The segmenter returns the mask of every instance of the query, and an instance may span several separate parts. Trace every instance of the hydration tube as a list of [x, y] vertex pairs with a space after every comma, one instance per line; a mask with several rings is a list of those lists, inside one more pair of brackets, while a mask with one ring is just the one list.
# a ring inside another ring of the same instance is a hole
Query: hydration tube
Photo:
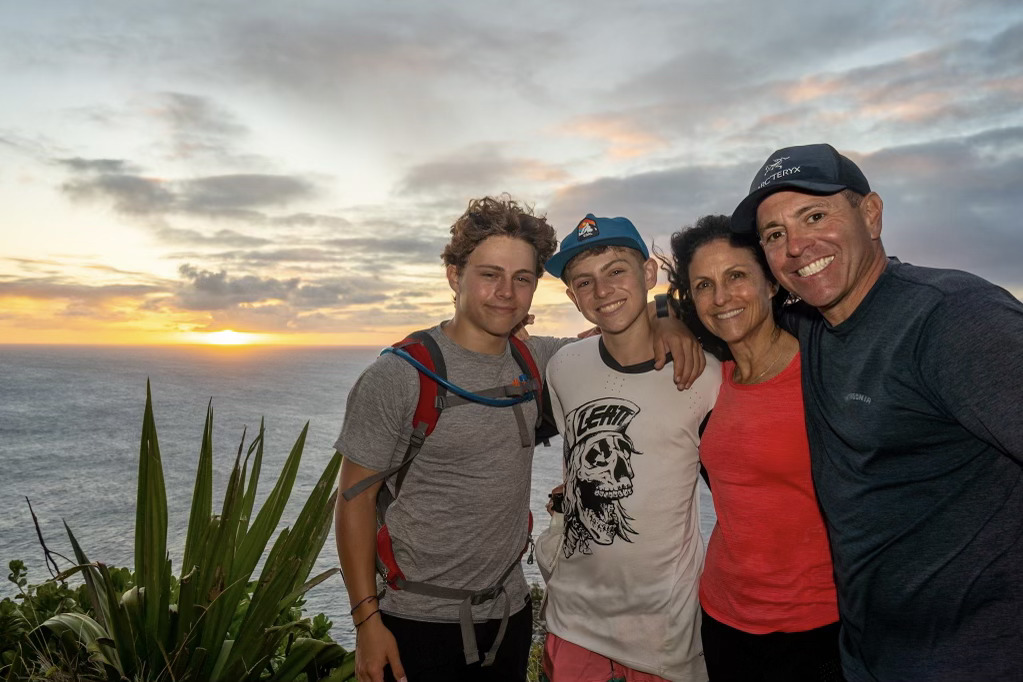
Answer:
[[[387, 347], [381, 351], [381, 355], [390, 352], [402, 358], [418, 370], [451, 392], [467, 400], [488, 406], [501, 407], [507, 407], [533, 400], [535, 391], [531, 391], [519, 397], [493, 398], [479, 395], [466, 390], [441, 377], [417, 360], [410, 354], [401, 348]], [[523, 381], [529, 378], [522, 375]]]

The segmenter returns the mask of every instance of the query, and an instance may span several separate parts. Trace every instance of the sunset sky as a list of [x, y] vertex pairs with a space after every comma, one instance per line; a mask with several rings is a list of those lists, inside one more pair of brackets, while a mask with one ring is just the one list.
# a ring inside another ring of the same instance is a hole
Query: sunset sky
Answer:
[[[563, 236], [587, 213], [628, 216], [661, 249], [672, 231], [706, 213], [731, 213], [766, 155], [780, 146], [827, 141], [857, 160], [885, 202], [884, 241], [889, 253], [911, 263], [968, 269], [1023, 297], [1023, 4], [1015, 0], [868, 0], [855, 3], [722, 1], [718, 2], [444, 2], [52, 1], [9, 4], [0, 17], [0, 343], [183, 343], [229, 329], [272, 343], [381, 344], [450, 315], [451, 304], [439, 257], [451, 224], [472, 196], [506, 192], [546, 213]], [[534, 303], [538, 332], [566, 334], [583, 326], [558, 283], [545, 276]]]

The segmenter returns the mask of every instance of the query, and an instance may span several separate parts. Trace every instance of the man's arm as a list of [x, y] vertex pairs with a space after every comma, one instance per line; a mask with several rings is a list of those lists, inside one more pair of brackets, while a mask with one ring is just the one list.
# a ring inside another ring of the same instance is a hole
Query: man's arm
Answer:
[[921, 379], [932, 390], [947, 412], [975, 436], [991, 445], [1023, 465], [1023, 379], [1023, 304], [1004, 291], [993, 286], [989, 289], [981, 288], [949, 297], [938, 307], [921, 333]]
[[655, 368], [660, 369], [665, 365], [668, 352], [672, 356], [674, 381], [679, 391], [689, 389], [705, 369], [706, 361], [703, 349], [688, 327], [676, 317], [674, 307], [667, 305], [669, 315], [665, 317], [658, 316], [656, 302], [652, 300], [648, 303], [647, 311], [653, 329], [654, 339]]
[[[395, 637], [383, 624], [376, 595], [375, 567], [376, 549], [376, 498], [383, 481], [379, 481], [348, 502], [340, 493], [337, 497], [335, 516], [335, 533], [339, 558], [351, 606], [353, 621], [356, 626], [356, 674], [359, 681], [383, 682], [383, 668], [389, 664], [396, 679], [405, 680]], [[346, 490], [378, 472], [365, 468], [344, 457], [340, 472], [340, 491]]]

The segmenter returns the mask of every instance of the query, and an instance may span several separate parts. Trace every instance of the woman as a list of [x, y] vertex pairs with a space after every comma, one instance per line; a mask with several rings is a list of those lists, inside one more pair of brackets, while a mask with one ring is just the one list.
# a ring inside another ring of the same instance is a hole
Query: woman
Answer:
[[676, 296], [682, 315], [706, 349], [723, 360], [721, 392], [702, 437], [700, 451], [713, 495], [717, 521], [709, 542], [700, 592], [705, 659], [711, 681], [744, 680], [842, 680], [838, 649], [838, 613], [828, 541], [813, 489], [801, 391], [800, 358], [797, 339], [778, 326], [776, 318], [787, 295], [774, 280], [754, 236], [732, 235], [728, 216], [705, 216], [693, 227], [672, 235], [673, 267], [669, 267], [670, 294]]

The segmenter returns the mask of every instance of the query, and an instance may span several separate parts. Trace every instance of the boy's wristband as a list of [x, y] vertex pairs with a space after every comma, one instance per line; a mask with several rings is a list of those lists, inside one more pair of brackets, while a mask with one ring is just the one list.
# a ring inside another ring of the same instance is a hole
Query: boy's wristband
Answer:
[[656, 315], [657, 318], [666, 318], [670, 316], [668, 305], [668, 299], [667, 294], [662, 293], [654, 296]]

